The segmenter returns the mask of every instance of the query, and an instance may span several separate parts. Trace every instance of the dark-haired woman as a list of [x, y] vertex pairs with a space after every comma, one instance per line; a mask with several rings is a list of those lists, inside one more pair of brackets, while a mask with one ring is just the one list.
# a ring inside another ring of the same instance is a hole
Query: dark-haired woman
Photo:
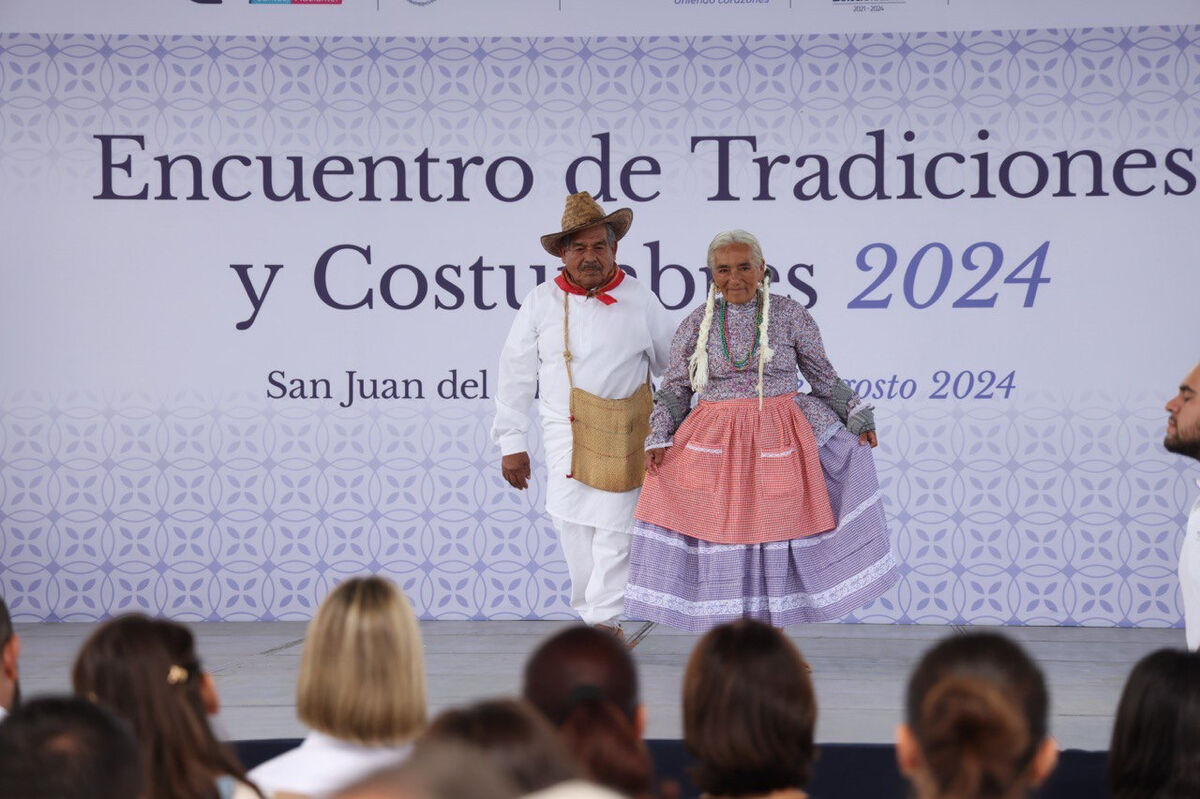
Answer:
[[697, 762], [692, 774], [695, 783], [706, 795], [726, 797], [772, 797], [776, 799], [803, 799], [815, 756], [814, 739], [817, 705], [807, 667], [798, 649], [780, 630], [762, 622], [746, 619], [715, 627], [700, 639], [690, 657], [685, 671], [683, 693], [684, 743]]
[[676, 785], [655, 785], [652, 760], [642, 737], [645, 725], [644, 709], [639, 700], [637, 673], [631, 657], [623, 643], [610, 633], [586, 626], [570, 627], [548, 639], [530, 656], [524, 671], [523, 696], [556, 728], [588, 779], [634, 799], [676, 795]]
[[146, 793], [143, 799], [248, 799], [261, 796], [232, 752], [218, 742], [206, 717], [217, 712], [219, 702], [212, 679], [202, 668], [191, 631], [179, 623], [129, 614], [102, 624], [85, 642], [77, 655], [72, 674], [74, 692], [107, 708], [131, 723], [144, 759]]
[[906, 695], [906, 720], [897, 731], [897, 756], [900, 769], [912, 785], [916, 799], [1015, 799], [1025, 797], [1051, 773], [1057, 761], [1057, 746], [1047, 732], [1048, 694], [1042, 672], [1021, 647], [1005, 637], [989, 633], [974, 633], [946, 639], [925, 653], [910, 677]]
[[1177, 799], [1200, 796], [1200, 653], [1169, 649], [1150, 653], [1135, 665], [1128, 678], [1118, 706], [1109, 753], [1109, 779], [1114, 799]]
[[454, 743], [477, 747], [524, 795], [583, 777], [582, 771], [553, 727], [536, 709], [522, 700], [496, 699], [444, 711], [433, 720], [416, 746], [413, 758], [420, 759], [429, 748]]

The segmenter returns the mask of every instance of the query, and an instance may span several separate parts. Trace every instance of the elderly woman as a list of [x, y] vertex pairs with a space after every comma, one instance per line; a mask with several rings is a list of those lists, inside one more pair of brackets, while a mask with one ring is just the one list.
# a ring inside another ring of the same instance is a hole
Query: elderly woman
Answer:
[[[697, 632], [740, 617], [755, 618], [778, 626], [839, 618], [878, 597], [898, 580], [871, 451], [876, 444], [872, 411], [837, 375], [826, 356], [817, 325], [804, 307], [790, 298], [769, 293], [763, 256], [757, 238], [737, 229], [714, 237], [706, 257], [713, 282], [705, 305], [689, 315], [676, 331], [663, 384], [657, 393], [646, 448], [647, 475], [633, 524], [627, 614]], [[811, 394], [798, 393], [800, 373], [809, 382]]]

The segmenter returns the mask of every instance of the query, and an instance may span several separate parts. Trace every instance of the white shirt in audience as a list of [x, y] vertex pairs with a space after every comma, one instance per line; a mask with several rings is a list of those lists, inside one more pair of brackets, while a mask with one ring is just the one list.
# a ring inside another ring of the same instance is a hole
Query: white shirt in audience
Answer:
[[3, 721], [7, 714], [7, 710], [2, 706], [0, 706], [0, 722], [4, 722]]
[[623, 799], [622, 795], [602, 786], [582, 780], [569, 780], [540, 791], [526, 795], [524, 799]]
[[[1181, 591], [1183, 601], [1187, 648], [1191, 651], [1196, 651], [1200, 646], [1200, 498], [1197, 498], [1191, 509], [1179, 558], [1179, 572]], [[1200, 487], [1200, 479], [1196, 483]]]
[[338, 739], [316, 731], [310, 731], [300, 746], [263, 763], [249, 772], [249, 778], [265, 792], [283, 792], [300, 794], [318, 799], [332, 794], [383, 768], [397, 765], [407, 758], [411, 750], [411, 744], [371, 746]]

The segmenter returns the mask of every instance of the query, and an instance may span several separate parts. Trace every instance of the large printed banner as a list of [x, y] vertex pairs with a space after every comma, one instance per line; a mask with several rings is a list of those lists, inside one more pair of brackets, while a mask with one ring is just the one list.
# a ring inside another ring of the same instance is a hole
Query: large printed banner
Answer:
[[91, 620], [134, 609], [192, 620], [304, 619], [338, 578], [370, 570], [396, 578], [426, 618], [566, 618], [567, 573], [543, 506], [544, 470], [525, 494], [506, 486], [489, 435], [498, 350], [522, 296], [557, 269], [536, 239], [557, 229], [566, 192], [588, 189], [608, 208], [632, 206], [636, 219], [617, 256], [680, 320], [705, 293], [704, 248], [717, 231], [740, 226], [758, 234], [780, 291], [806, 303], [821, 326], [834, 366], [879, 409], [877, 457], [903, 577], [899, 586], [848, 621], [1169, 626], [1180, 622], [1175, 563], [1196, 469], [1162, 450], [1166, 400], [1194, 362], [1200, 117], [1200, 29], [1197, 25], [981, 29], [724, 35], [722, 19], [690, 6], [687, 36], [268, 35], [9, 30], [0, 39], [0, 591], [19, 620]]

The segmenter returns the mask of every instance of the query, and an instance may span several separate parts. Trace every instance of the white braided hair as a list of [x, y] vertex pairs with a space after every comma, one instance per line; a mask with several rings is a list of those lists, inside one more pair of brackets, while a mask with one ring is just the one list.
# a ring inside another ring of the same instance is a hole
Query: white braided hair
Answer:
[[[715, 282], [711, 282], [704, 313], [699, 329], [696, 347], [689, 360], [689, 376], [693, 390], [698, 393], [706, 387], [709, 375], [707, 345], [714, 314], [716, 290]], [[715, 251], [731, 245], [745, 245], [750, 248], [753, 258], [761, 268], [766, 266], [758, 239], [745, 230], [735, 229], [717, 234], [709, 244], [706, 260], [711, 275], [715, 265]], [[770, 297], [769, 292], [770, 278], [765, 273], [760, 289], [763, 295], [762, 315], [756, 335], [759, 353], [758, 364], [758, 387], [759, 405], [761, 410], [763, 397], [763, 376], [766, 363], [772, 358], [773, 352], [769, 345], [768, 332]]]
[[758, 365], [758, 388], [759, 409], [762, 410], [763, 400], [763, 385], [765, 364], [773, 357], [773, 350], [769, 345], [768, 334], [770, 299], [769, 289], [770, 283], [770, 275], [764, 271], [761, 289], [763, 295], [762, 314], [757, 333], [757, 339], [759, 352]]
[[716, 292], [715, 282], [710, 284], [705, 307], [705, 312], [699, 328], [696, 347], [689, 359], [689, 377], [694, 392], [699, 393], [703, 391], [707, 384], [709, 375], [708, 366], [707, 343], [713, 321]]

